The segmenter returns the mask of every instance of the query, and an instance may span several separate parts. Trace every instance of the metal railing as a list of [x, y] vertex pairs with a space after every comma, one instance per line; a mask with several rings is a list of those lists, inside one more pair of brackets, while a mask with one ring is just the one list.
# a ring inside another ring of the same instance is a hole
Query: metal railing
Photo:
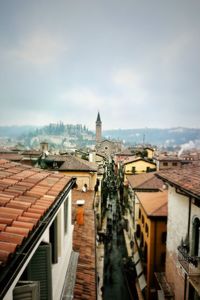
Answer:
[[178, 246], [178, 259], [180, 263], [185, 270], [188, 275], [200, 275], [200, 257], [196, 256], [191, 256], [188, 251], [188, 247], [180, 246]]

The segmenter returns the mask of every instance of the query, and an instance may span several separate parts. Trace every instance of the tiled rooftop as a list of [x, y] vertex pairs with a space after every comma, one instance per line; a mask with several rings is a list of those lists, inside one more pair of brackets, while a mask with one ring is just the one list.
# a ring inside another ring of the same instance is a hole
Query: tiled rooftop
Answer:
[[155, 172], [151, 172], [153, 173], [144, 173], [136, 175], [128, 175], [126, 176], [128, 181], [133, 189], [162, 189], [163, 185], [163, 181], [155, 176]]
[[163, 179], [176, 186], [188, 193], [193, 195], [198, 198], [200, 197], [200, 165], [190, 165], [181, 168], [171, 169], [163, 171], [161, 171], [156, 175], [160, 178]]
[[73, 205], [73, 215], [75, 215], [76, 207], [76, 201], [80, 199], [85, 199], [84, 212], [84, 225], [78, 225], [75, 221], [74, 230], [73, 243], [73, 247], [74, 251], [79, 252], [79, 257], [77, 269], [76, 280], [74, 292], [74, 300], [85, 299], [92, 300], [96, 299], [96, 283], [95, 260], [95, 224], [93, 206], [94, 192], [89, 191], [85, 193], [75, 190], [74, 189], [72, 193]]
[[4, 159], [18, 162], [22, 160], [23, 156], [19, 154], [15, 153], [0, 153], [0, 159]]
[[12, 256], [24, 241], [28, 238], [30, 233], [35, 229], [38, 223], [63, 190], [70, 180], [71, 179], [61, 174], [57, 174], [52, 172], [47, 172], [40, 169], [34, 168], [20, 164], [0, 159], [0, 267], [6, 265]]
[[59, 170], [63, 171], [67, 170], [72, 171], [76, 170], [77, 171], [88, 171], [95, 172], [97, 171], [97, 167], [96, 164], [90, 162], [79, 158], [72, 155], [67, 155], [69, 156], [65, 156], [65, 161], [61, 166], [59, 169]]
[[137, 195], [141, 204], [147, 215], [147, 216], [154, 217], [167, 216], [167, 191], [163, 191], [165, 192], [148, 192], [150, 193], [144, 192], [138, 192]]

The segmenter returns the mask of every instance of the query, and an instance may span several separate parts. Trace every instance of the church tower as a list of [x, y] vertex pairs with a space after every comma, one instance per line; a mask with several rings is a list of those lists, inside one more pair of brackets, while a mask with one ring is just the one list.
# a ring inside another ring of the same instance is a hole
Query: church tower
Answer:
[[101, 128], [102, 123], [101, 121], [99, 111], [98, 113], [96, 123], [96, 143], [102, 142], [101, 141], [102, 135], [102, 126]]

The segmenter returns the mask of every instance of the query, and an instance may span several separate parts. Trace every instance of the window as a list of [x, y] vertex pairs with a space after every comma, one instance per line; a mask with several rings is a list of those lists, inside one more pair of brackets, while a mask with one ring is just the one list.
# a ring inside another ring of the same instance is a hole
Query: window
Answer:
[[147, 233], [147, 237], [149, 232], [148, 224], [145, 224], [145, 232]]
[[200, 219], [196, 217], [193, 221], [192, 230], [192, 255], [195, 256], [200, 256]]
[[132, 172], [134, 175], [136, 171], [136, 167], [132, 167]]
[[141, 217], [141, 210], [139, 208], [139, 220]]
[[166, 257], [166, 252], [162, 252], [160, 258], [160, 262], [162, 267], [165, 263]]
[[141, 225], [137, 224], [136, 229], [136, 235], [138, 239], [140, 237], [141, 229], [140, 231], [140, 226]]
[[144, 216], [142, 214], [142, 223], [144, 226]]
[[67, 198], [64, 203], [64, 229], [65, 235], [67, 233], [68, 225], [68, 198]]
[[[35, 252], [29, 263], [27, 267], [27, 280], [39, 282], [40, 284], [40, 298], [36, 298], [39, 299], [48, 299], [48, 300], [52, 299], [52, 278], [51, 257], [51, 245], [47, 243], [41, 243]], [[22, 298], [21, 295], [17, 299], [24, 299], [26, 295], [26, 300], [27, 299], [31, 299], [32, 298], [28, 298], [27, 294]]]
[[163, 162], [163, 166], [168, 166], [168, 162]]
[[165, 244], [166, 243], [167, 233], [168, 232], [162, 232], [161, 239], [162, 244]]
[[177, 162], [173, 162], [172, 165], [173, 166], [177, 166]]

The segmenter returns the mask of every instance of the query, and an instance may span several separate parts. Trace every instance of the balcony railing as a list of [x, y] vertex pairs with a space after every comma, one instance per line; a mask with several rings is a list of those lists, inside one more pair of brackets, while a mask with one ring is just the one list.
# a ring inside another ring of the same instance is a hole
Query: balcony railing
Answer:
[[178, 249], [178, 259], [180, 263], [185, 270], [188, 275], [200, 275], [200, 257], [194, 256], [189, 255], [188, 251], [188, 247], [183, 246], [179, 246]]

